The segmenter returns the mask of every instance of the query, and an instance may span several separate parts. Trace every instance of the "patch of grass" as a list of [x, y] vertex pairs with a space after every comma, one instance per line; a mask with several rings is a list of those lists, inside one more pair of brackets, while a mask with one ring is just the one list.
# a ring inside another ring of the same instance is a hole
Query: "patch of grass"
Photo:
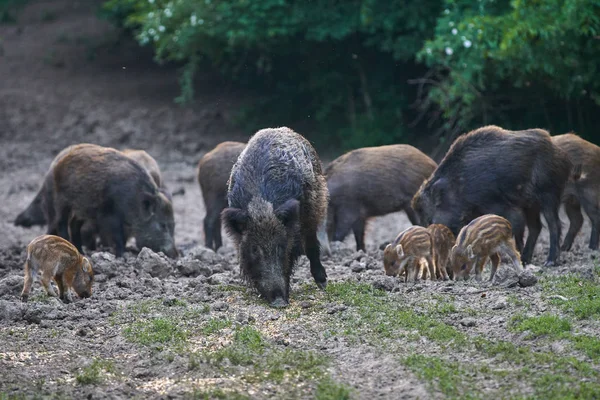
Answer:
[[517, 316], [513, 317], [511, 324], [513, 330], [520, 332], [530, 331], [528, 338], [536, 338], [540, 337], [557, 338], [563, 337], [572, 330], [571, 323], [567, 320], [557, 316], [549, 314], [545, 314], [535, 317], [529, 317]]
[[235, 391], [225, 391], [221, 389], [213, 389], [208, 391], [202, 390], [194, 390], [191, 396], [191, 399], [196, 400], [211, 400], [215, 399], [232, 400], [245, 400], [251, 398]]
[[593, 280], [583, 278], [576, 274], [568, 274], [558, 277], [547, 278], [542, 281], [542, 287], [545, 295], [560, 295], [568, 298], [570, 300], [566, 301], [559, 299], [550, 299], [550, 303], [557, 306], [563, 310], [574, 314], [577, 318], [581, 319], [596, 318], [600, 317], [600, 285], [597, 277], [597, 268], [594, 273], [596, 275]]
[[448, 361], [435, 357], [431, 357], [423, 355], [413, 355], [404, 359], [403, 363], [410, 369], [420, 378], [425, 380], [430, 384], [430, 389], [440, 391], [448, 398], [474, 399], [480, 397], [469, 384], [465, 380], [468, 374], [462, 368], [458, 363]]
[[231, 320], [226, 319], [211, 318], [208, 322], [203, 325], [201, 331], [204, 335], [208, 335], [219, 332], [223, 329], [231, 326]]
[[396, 337], [404, 331], [416, 331], [421, 335], [441, 345], [464, 345], [467, 340], [466, 336], [455, 328], [442, 322], [434, 316], [417, 314], [409, 307], [394, 301], [383, 290], [375, 289], [370, 285], [352, 282], [344, 282], [340, 283], [333, 283], [327, 286], [327, 294], [333, 300], [339, 301], [355, 309], [357, 314], [356, 318], [343, 321], [348, 325], [347, 334], [353, 333], [362, 336], [369, 335], [376, 340]]
[[347, 400], [351, 399], [352, 390], [348, 386], [336, 382], [329, 377], [328, 377], [321, 380], [317, 386], [315, 396], [315, 400]]
[[178, 326], [176, 322], [169, 318], [156, 318], [146, 321], [138, 321], [123, 330], [125, 338], [132, 342], [141, 344], [147, 346], [154, 346], [159, 345], [157, 349], [162, 349], [162, 344], [183, 344], [187, 339], [187, 332]]
[[571, 337], [574, 348], [581, 351], [585, 354], [591, 359], [595, 361], [600, 361], [600, 340], [599, 338], [586, 335], [575, 335]]
[[83, 368], [80, 373], [76, 375], [76, 379], [77, 383], [84, 385], [91, 384], [97, 384], [101, 383], [104, 379], [107, 373], [114, 373], [115, 371], [113, 363], [110, 361], [98, 359], [94, 359], [91, 364]]

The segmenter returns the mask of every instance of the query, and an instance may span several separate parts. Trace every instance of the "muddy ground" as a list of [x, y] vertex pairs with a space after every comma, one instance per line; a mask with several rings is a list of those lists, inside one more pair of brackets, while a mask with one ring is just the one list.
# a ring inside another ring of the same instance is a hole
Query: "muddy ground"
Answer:
[[[534, 287], [521, 288], [503, 263], [498, 282], [427, 282], [408, 285], [384, 276], [379, 245], [410, 224], [403, 213], [372, 219], [367, 235], [368, 254], [355, 253], [353, 237], [333, 245], [333, 257], [323, 259], [330, 280], [326, 292], [316, 289], [303, 256], [294, 276], [289, 308], [281, 310], [268, 307], [240, 281], [235, 252], [229, 241], [216, 253], [202, 247], [204, 208], [195, 178], [195, 166], [201, 155], [222, 140], [245, 140], [250, 133], [231, 123], [232, 114], [245, 98], [208, 73], [200, 81], [196, 104], [182, 109], [171, 102], [178, 92], [173, 68], [154, 66], [150, 54], [127, 41], [118, 41], [113, 28], [95, 17], [93, 1], [36, 1], [25, 7], [16, 24], [0, 26], [0, 202], [0, 398], [281, 398], [355, 399], [502, 398], [596, 398], [600, 396], [598, 361], [600, 357], [599, 323], [600, 301], [596, 253], [586, 249], [590, 230], [587, 221], [571, 252], [563, 254], [560, 267], [541, 268], [548, 245], [545, 231], [537, 245], [533, 264], [526, 267], [540, 279]], [[175, 193], [176, 243], [185, 256], [176, 262], [147, 251], [117, 259], [105, 251], [92, 254], [96, 278], [93, 297], [66, 304], [46, 296], [37, 284], [28, 304], [20, 303], [25, 245], [45, 229], [14, 227], [12, 221], [34, 196], [43, 175], [57, 151], [77, 141], [145, 149], [159, 161], [167, 187]]]

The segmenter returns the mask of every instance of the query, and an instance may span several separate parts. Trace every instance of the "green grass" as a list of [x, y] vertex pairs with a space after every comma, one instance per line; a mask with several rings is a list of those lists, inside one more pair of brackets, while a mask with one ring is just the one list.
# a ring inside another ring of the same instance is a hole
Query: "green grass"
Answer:
[[547, 278], [542, 281], [542, 288], [546, 296], [555, 295], [560, 295], [568, 298], [568, 301], [557, 299], [549, 299], [550, 303], [557, 306], [564, 311], [574, 314], [578, 319], [600, 318], [600, 285], [598, 282], [598, 272], [597, 268], [594, 273], [596, 278], [594, 280], [584, 279], [576, 274], [568, 274], [558, 277]]
[[[467, 337], [455, 328], [440, 321], [437, 316], [416, 313], [411, 307], [392, 301], [385, 291], [374, 289], [371, 285], [352, 282], [344, 282], [342, 283], [333, 283], [327, 286], [327, 292], [329, 299], [341, 302], [350, 307], [354, 308], [356, 315], [343, 321], [347, 328], [344, 333], [355, 334], [377, 340], [394, 338], [407, 332], [416, 331], [422, 336], [444, 346], [452, 345], [461, 346], [466, 343]], [[443, 313], [453, 311], [450, 307], [441, 309]]]
[[334, 381], [329, 377], [328, 377], [321, 380], [318, 385], [316, 391], [315, 396], [315, 400], [350, 400], [351, 398], [352, 391], [350, 388], [343, 384], [338, 383]]
[[528, 339], [532, 339], [540, 337], [555, 338], [565, 337], [565, 334], [571, 332], [572, 328], [571, 323], [566, 319], [550, 314], [545, 314], [535, 317], [529, 317], [517, 316], [513, 317], [511, 324], [511, 329], [520, 332], [529, 331]]
[[598, 337], [594, 337], [585, 335], [573, 335], [571, 338], [574, 348], [584, 353], [591, 359], [597, 362], [600, 361], [600, 340]]
[[179, 327], [177, 323], [173, 319], [169, 318], [160, 317], [147, 320], [138, 321], [123, 330], [125, 338], [132, 342], [147, 346], [155, 346], [160, 350], [164, 349], [162, 345], [171, 344], [181, 344], [186, 341], [188, 335], [186, 331]]
[[114, 373], [115, 371], [114, 367], [112, 362], [98, 359], [94, 359], [91, 364], [83, 368], [81, 372], [76, 375], [76, 379], [77, 383], [84, 385], [93, 384], [99, 384], [104, 380], [107, 373]]
[[202, 327], [201, 331], [204, 335], [208, 335], [216, 333], [226, 328], [230, 327], [232, 324], [231, 320], [225, 319], [212, 318], [206, 322]]

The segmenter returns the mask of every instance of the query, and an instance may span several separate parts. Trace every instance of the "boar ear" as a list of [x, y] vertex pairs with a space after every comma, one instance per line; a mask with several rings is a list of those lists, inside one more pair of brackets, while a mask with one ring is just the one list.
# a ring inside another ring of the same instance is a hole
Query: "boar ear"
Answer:
[[289, 199], [275, 210], [275, 214], [280, 221], [287, 227], [290, 227], [298, 218], [300, 209], [299, 211], [300, 204], [298, 200], [294, 199]]
[[453, 244], [453, 248], [452, 246], [450, 253], [451, 251], [451, 254], [456, 252], [457, 247], [456, 243], [454, 246]]
[[467, 254], [469, 259], [474, 259], [475, 257], [473, 250], [472, 245], [468, 245], [467, 248]]
[[396, 247], [396, 251], [398, 255], [398, 256], [403, 257], [404, 255], [404, 253], [403, 248], [401, 244], [400, 244]]
[[391, 249], [392, 245], [391, 243], [389, 244], [385, 247], [384, 252], [389, 252]]
[[157, 197], [150, 193], [145, 192], [143, 193], [142, 194], [142, 207], [144, 214], [147, 218], [148, 219], [152, 217], [155, 213], [157, 205]]
[[221, 219], [227, 231], [231, 234], [235, 236], [241, 236], [245, 230], [247, 225], [248, 220], [248, 216], [247, 212], [241, 209], [237, 208], [225, 208], [221, 213]]

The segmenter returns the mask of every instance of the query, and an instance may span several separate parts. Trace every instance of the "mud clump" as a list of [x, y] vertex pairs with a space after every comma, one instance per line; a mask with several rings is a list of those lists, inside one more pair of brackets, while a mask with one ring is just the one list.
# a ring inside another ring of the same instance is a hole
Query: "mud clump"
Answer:
[[173, 273], [173, 269], [170, 264], [166, 256], [154, 252], [148, 248], [144, 247], [137, 256], [136, 265], [138, 269], [147, 272], [150, 276], [160, 278], [165, 278], [169, 276]]

